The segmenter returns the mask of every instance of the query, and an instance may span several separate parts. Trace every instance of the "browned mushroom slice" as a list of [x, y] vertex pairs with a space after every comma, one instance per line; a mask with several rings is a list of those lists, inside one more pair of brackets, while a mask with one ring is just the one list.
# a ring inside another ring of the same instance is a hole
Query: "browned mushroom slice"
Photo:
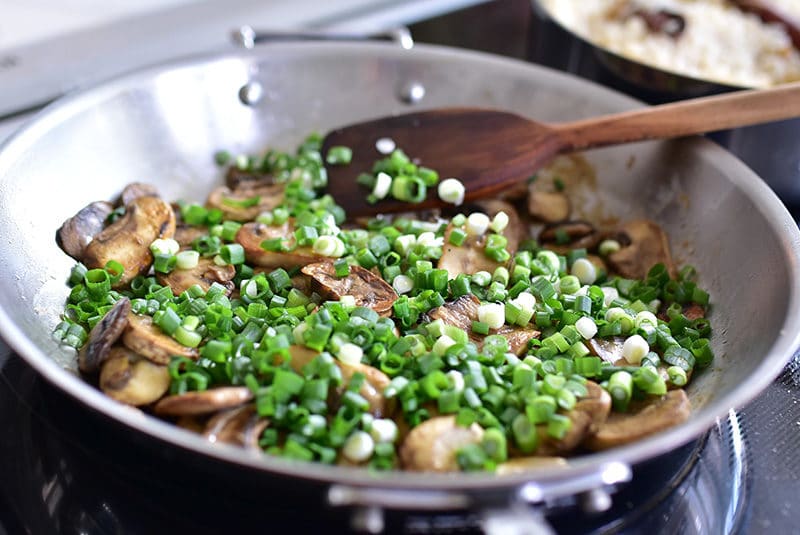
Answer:
[[125, 214], [98, 234], [86, 248], [83, 260], [88, 268], [103, 268], [109, 261], [114, 260], [122, 264], [124, 271], [115, 287], [124, 287], [135, 277], [148, 272], [153, 259], [149, 246], [156, 238], [171, 238], [175, 230], [175, 215], [170, 205], [155, 197], [140, 197], [126, 206]]
[[[483, 343], [484, 337], [472, 332], [472, 322], [478, 320], [478, 309], [481, 303], [474, 295], [468, 294], [446, 303], [429, 311], [427, 315], [430, 320], [441, 319], [445, 324], [455, 326], [467, 332], [470, 338], [480, 348]], [[529, 341], [539, 336], [540, 332], [532, 328], [505, 325], [498, 329], [489, 331], [493, 334], [502, 335], [508, 341], [509, 351], [521, 356], [527, 349]]]
[[126, 206], [138, 198], [148, 196], [155, 197], [159, 197], [159, 193], [155, 186], [148, 184], [135, 182], [127, 185], [120, 194], [120, 204]]
[[253, 222], [244, 224], [237, 233], [236, 240], [243, 247], [248, 263], [261, 267], [275, 269], [281, 267], [286, 268], [299, 267], [326, 259], [326, 257], [317, 254], [309, 247], [297, 247], [287, 252], [274, 252], [264, 250], [260, 245], [265, 239], [282, 238], [286, 240], [287, 246], [293, 246], [295, 242], [293, 221], [290, 220], [281, 225], [267, 225]]
[[208, 235], [208, 228], [200, 226], [189, 225], [184, 223], [177, 223], [173, 237], [178, 243], [182, 249], [185, 249], [191, 247], [192, 243], [197, 239]]
[[576, 448], [589, 437], [593, 436], [609, 417], [612, 403], [610, 395], [602, 388], [592, 381], [587, 381], [586, 385], [587, 391], [587, 396], [579, 399], [575, 406], [568, 414], [571, 425], [565, 436], [560, 439], [556, 439], [547, 435], [546, 425], [540, 425], [538, 431], [540, 443], [536, 451], [537, 455], [551, 456], [568, 453]]
[[[342, 372], [342, 383], [337, 394], [343, 393], [355, 373], [362, 373], [366, 379], [358, 392], [369, 402], [370, 407], [369, 411], [373, 416], [381, 417], [390, 413], [392, 408], [383, 395], [384, 390], [390, 383], [389, 377], [378, 369], [368, 365], [359, 363], [354, 365], [346, 364], [337, 359], [335, 362]], [[319, 353], [303, 346], [291, 345], [290, 350], [291, 359], [290, 365], [294, 371], [302, 374], [303, 368], [317, 357]]]
[[169, 274], [157, 273], [156, 278], [160, 284], [170, 287], [174, 295], [179, 295], [195, 284], [207, 291], [215, 281], [228, 289], [228, 294], [235, 288], [232, 280], [236, 274], [235, 267], [231, 265], [218, 266], [211, 258], [201, 258], [193, 269], [174, 269]]
[[585, 442], [586, 446], [593, 450], [603, 450], [636, 441], [679, 424], [687, 420], [691, 411], [691, 404], [683, 389], [669, 391], [665, 396], [647, 403], [637, 411], [630, 413], [613, 413], [604, 424], [600, 425], [596, 433]]
[[239, 406], [253, 400], [253, 393], [246, 387], [220, 387], [202, 391], [194, 391], [169, 396], [162, 399], [154, 406], [155, 413], [162, 416], [187, 416], [209, 414]]
[[108, 359], [102, 367], [99, 380], [100, 387], [106, 395], [120, 402], [135, 406], [147, 405], [160, 399], [169, 389], [171, 378], [166, 366], [155, 364], [122, 346], [115, 346], [110, 350]]
[[252, 417], [256, 412], [254, 404], [250, 404], [221, 411], [209, 419], [202, 434], [209, 441], [215, 443], [224, 443], [240, 445], [244, 445], [244, 435], [245, 429], [252, 419]]
[[357, 265], [350, 266], [348, 275], [338, 278], [332, 261], [326, 261], [307, 265], [301, 269], [302, 273], [312, 277], [312, 289], [328, 300], [338, 300], [347, 295], [352, 296], [356, 305], [370, 308], [382, 316], [387, 316], [391, 314], [393, 304], [398, 297], [392, 286], [380, 277]]
[[561, 245], [572, 244], [596, 233], [593, 225], [585, 221], [563, 221], [565, 222], [552, 223], [545, 226], [541, 231], [539, 235], [539, 242], [548, 244], [553, 243]]
[[618, 272], [622, 277], [637, 279], [644, 279], [653, 265], [661, 263], [666, 266], [671, 276], [675, 277], [675, 269], [672, 259], [667, 235], [658, 224], [649, 220], [636, 220], [627, 223], [621, 227], [622, 233], [630, 240], [630, 244], [613, 253], [608, 256], [608, 261], [612, 268]]
[[483, 437], [484, 431], [479, 425], [474, 423], [467, 427], [457, 425], [455, 415], [435, 417], [425, 421], [413, 428], [407, 435], [399, 449], [399, 454], [403, 467], [408, 470], [417, 471], [448, 472], [459, 470], [456, 455], [459, 449], [472, 444], [479, 444]]
[[282, 183], [272, 185], [265, 185], [252, 188], [242, 188], [234, 190], [224, 186], [213, 190], [208, 197], [206, 204], [207, 208], [217, 208], [221, 210], [225, 219], [243, 222], [253, 220], [262, 212], [271, 210], [279, 206], [283, 201], [285, 187]]
[[530, 216], [536, 220], [548, 223], [553, 223], [565, 220], [570, 216], [570, 204], [569, 199], [564, 193], [558, 192], [538, 191], [534, 189], [535, 184], [532, 184], [529, 189], [528, 198], [528, 212]]
[[268, 173], [246, 170], [241, 169], [234, 164], [227, 171], [225, 177], [225, 183], [228, 188], [235, 190], [248, 188], [250, 189], [261, 186], [266, 186], [275, 184], [275, 180], [273, 175]]
[[530, 457], [522, 457], [511, 459], [498, 465], [495, 473], [498, 475], [518, 474], [534, 470], [541, 470], [557, 468], [566, 468], [569, 466], [567, 460], [561, 457], [528, 456]]
[[347, 385], [356, 373], [364, 374], [365, 380], [358, 393], [367, 400], [369, 404], [369, 413], [376, 417], [383, 417], [389, 415], [392, 407], [385, 398], [383, 393], [390, 383], [389, 377], [377, 368], [361, 363], [352, 365], [338, 361], [337, 363], [342, 372], [343, 384]]
[[202, 434], [205, 428], [207, 418], [204, 416], [182, 416], [175, 419], [174, 424], [179, 427], [193, 432], [198, 434]]
[[259, 416], [257, 412], [252, 415], [242, 431], [242, 442], [243, 446], [249, 449], [261, 451], [261, 447], [259, 443], [261, 437], [265, 429], [270, 425], [270, 421]]
[[622, 355], [622, 349], [625, 341], [625, 337], [613, 337], [611, 338], [593, 338], [587, 341], [591, 354], [599, 357], [604, 361], [614, 365], [623, 365], [627, 363]]
[[502, 211], [508, 216], [509, 220], [507, 225], [503, 232], [508, 241], [507, 250], [513, 255], [516, 251], [520, 243], [528, 233], [517, 212], [513, 205], [505, 201], [494, 199], [483, 199], [472, 203], [476, 206], [489, 217], [492, 218]]
[[173, 356], [181, 356], [192, 359], [198, 359], [197, 349], [184, 346], [166, 334], [157, 326], [153, 322], [150, 316], [129, 313], [128, 318], [128, 324], [122, 336], [122, 341], [125, 346], [155, 363], [164, 365], [168, 364]]
[[493, 273], [497, 267], [504, 265], [493, 260], [485, 254], [486, 235], [480, 237], [470, 236], [459, 246], [452, 245], [449, 240], [454, 227], [451, 223], [444, 232], [444, 239], [443, 252], [437, 264], [437, 268], [447, 270], [449, 279], [463, 273], [470, 274], [482, 271]]
[[113, 210], [113, 206], [108, 202], [100, 201], [89, 204], [63, 223], [56, 234], [56, 242], [63, 251], [76, 260], [82, 260], [86, 248], [96, 235], [100, 234], [104, 228], [108, 217]]
[[[489, 233], [479, 236], [468, 236], [460, 246], [450, 244], [450, 236], [454, 228], [452, 223], [445, 229], [443, 251], [437, 265], [438, 269], [447, 269], [449, 278], [454, 278], [461, 273], [471, 274], [481, 271], [493, 273], [496, 268], [506, 264], [497, 262], [486, 255], [485, 251], [486, 243]], [[501, 210], [506, 212], [509, 217], [509, 223], [503, 233], [508, 241], [506, 248], [511, 255], [515, 253], [524, 230], [517, 214], [511, 205], [502, 201], [485, 201], [481, 204], [475, 204], [484, 212], [491, 217]]]
[[703, 307], [697, 304], [691, 304], [685, 306], [683, 310], [683, 314], [688, 320], [693, 321], [697, 319], [705, 317], [705, 311]]
[[129, 316], [131, 309], [131, 304], [128, 298], [122, 296], [114, 305], [91, 330], [86, 344], [79, 353], [79, 369], [85, 373], [93, 373], [98, 370], [108, 357], [111, 347], [120, 337], [128, 325]]

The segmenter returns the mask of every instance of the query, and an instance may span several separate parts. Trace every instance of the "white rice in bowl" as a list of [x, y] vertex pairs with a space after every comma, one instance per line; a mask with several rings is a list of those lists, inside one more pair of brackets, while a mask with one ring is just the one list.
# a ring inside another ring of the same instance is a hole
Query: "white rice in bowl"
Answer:
[[[782, 25], [764, 23], [757, 15], [742, 12], [725, 0], [540, 0], [540, 4], [562, 25], [590, 42], [627, 58], [665, 70], [696, 78], [714, 81], [728, 85], [748, 87], [762, 87], [800, 80], [800, 55]], [[631, 16], [631, 11], [642, 9], [652, 12], [663, 10], [682, 16], [686, 27], [675, 37], [652, 31], [641, 16]], [[776, 9], [800, 20], [800, 0], [771, 0]]]

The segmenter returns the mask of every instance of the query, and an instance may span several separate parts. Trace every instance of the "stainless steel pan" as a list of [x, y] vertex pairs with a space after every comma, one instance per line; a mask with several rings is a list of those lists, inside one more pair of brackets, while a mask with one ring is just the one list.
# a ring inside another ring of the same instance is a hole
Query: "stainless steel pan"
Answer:
[[54, 233], [64, 219], [92, 200], [114, 197], [128, 181], [147, 181], [156, 184], [166, 198], [202, 199], [222, 177], [211, 156], [215, 150], [258, 151], [268, 145], [290, 148], [311, 130], [325, 131], [333, 126], [414, 108], [462, 105], [504, 108], [544, 121], [569, 120], [636, 107], [636, 101], [576, 78], [526, 64], [458, 50], [429, 47], [401, 50], [389, 44], [277, 44], [235, 55], [192, 59], [133, 74], [51, 105], [0, 149], [0, 323], [5, 340], [49, 381], [92, 408], [158, 440], [264, 474], [280, 474], [332, 485], [328, 499], [334, 504], [439, 509], [473, 506], [490, 492], [498, 491], [505, 501], [536, 502], [567, 494], [578, 494], [628, 479], [631, 465], [673, 449], [707, 430], [720, 417], [751, 399], [775, 377], [800, 344], [800, 234], [792, 218], [761, 180], [726, 151], [701, 138], [669, 142], [652, 142], [595, 151], [587, 154], [599, 177], [599, 187], [583, 203], [593, 213], [656, 218], [670, 234], [677, 258], [694, 263], [713, 298], [715, 364], [695, 378], [689, 391], [696, 411], [685, 424], [629, 446], [573, 459], [568, 468], [504, 477], [488, 475], [370, 474], [362, 470], [293, 463], [271, 457], [246, 455], [238, 448], [208, 443], [198, 436], [111, 401], [72, 372], [74, 356], [59, 348], [50, 336], [67, 295], [66, 277], [73, 262], [56, 247]]

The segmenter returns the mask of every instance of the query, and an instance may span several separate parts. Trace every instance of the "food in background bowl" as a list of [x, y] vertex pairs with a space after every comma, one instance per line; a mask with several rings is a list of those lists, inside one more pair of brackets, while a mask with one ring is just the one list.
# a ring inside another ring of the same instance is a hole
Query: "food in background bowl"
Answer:
[[[566, 28], [592, 43], [626, 58], [670, 72], [731, 86], [750, 87], [763, 87], [800, 80], [800, 55], [783, 25], [765, 22], [755, 14], [743, 11], [732, 2], [717, 0], [540, 0], [541, 4], [553, 18]], [[776, 10], [789, 16], [800, 18], [798, 6], [791, 2], [771, 0]]]

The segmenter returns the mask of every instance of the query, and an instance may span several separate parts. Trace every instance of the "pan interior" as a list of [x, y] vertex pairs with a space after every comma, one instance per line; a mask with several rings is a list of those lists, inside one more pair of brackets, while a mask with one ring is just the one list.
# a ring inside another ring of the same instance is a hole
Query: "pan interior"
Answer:
[[[0, 278], [5, 282], [0, 289], [3, 334], [7, 341], [49, 379], [87, 403], [139, 429], [213, 455], [236, 459], [235, 452], [214, 448], [152, 419], [131, 415], [66, 371], [74, 366], [74, 356], [57, 347], [50, 335], [67, 296], [66, 278], [73, 263], [55, 244], [54, 233], [65, 219], [91, 201], [114, 198], [129, 181], [154, 183], [166, 199], [203, 200], [210, 189], [222, 181], [222, 172], [213, 162], [214, 151], [258, 152], [269, 146], [291, 150], [307, 133], [397, 112], [448, 106], [479, 106], [510, 110], [544, 122], [576, 119], [635, 107], [637, 103], [600, 87], [536, 67], [482, 55], [424, 46], [410, 52], [381, 45], [272, 45], [251, 55], [199, 59], [126, 77], [52, 106], [6, 144], [0, 154]], [[583, 198], [582, 207], [591, 218], [599, 214], [626, 219], [645, 216], [655, 219], [668, 231], [677, 259], [694, 264], [712, 297], [716, 362], [693, 382], [690, 393], [696, 411], [689, 423], [659, 436], [611, 453], [579, 460], [578, 464], [618, 458], [632, 462], [670, 448], [707, 428], [719, 414], [750, 399], [777, 374], [794, 349], [800, 325], [797, 315], [798, 234], [793, 222], [779, 202], [753, 173], [720, 148], [700, 139], [642, 143], [586, 153], [598, 176], [598, 187]], [[241, 86], [254, 79], [263, 85], [263, 99], [255, 106], [244, 105], [238, 97]], [[425, 86], [425, 98], [412, 107], [398, 98], [411, 82]]]

